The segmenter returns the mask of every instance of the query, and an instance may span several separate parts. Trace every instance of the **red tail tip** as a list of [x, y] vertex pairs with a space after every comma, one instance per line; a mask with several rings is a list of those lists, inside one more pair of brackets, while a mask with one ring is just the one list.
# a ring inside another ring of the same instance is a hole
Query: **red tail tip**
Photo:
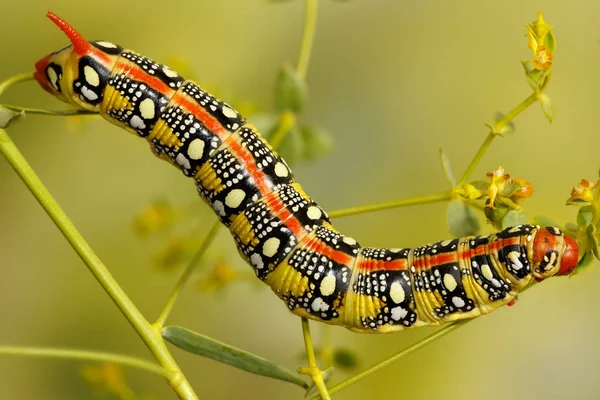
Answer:
[[559, 272], [558, 275], [568, 275], [574, 271], [577, 266], [578, 262], [578, 246], [575, 240], [570, 237], [565, 236], [565, 240], [566, 246], [562, 258]]
[[83, 38], [70, 24], [63, 20], [55, 14], [48, 10], [47, 16], [50, 20], [56, 24], [68, 37], [72, 44], [77, 54], [83, 55], [89, 52], [91, 46], [88, 41]]

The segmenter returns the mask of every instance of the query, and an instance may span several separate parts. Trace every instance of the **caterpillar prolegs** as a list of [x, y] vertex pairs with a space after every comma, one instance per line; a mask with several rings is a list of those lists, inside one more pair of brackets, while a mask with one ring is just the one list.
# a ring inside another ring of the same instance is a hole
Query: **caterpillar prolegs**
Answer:
[[71, 42], [70, 46], [46, 56], [36, 63], [35, 77], [44, 89], [60, 99], [83, 109], [98, 112], [110, 122], [146, 139], [157, 156], [166, 160], [194, 179], [200, 195], [213, 209], [222, 222], [230, 229], [240, 254], [254, 269], [258, 278], [267, 283], [295, 314], [361, 332], [388, 332], [475, 317], [489, 312], [513, 300], [517, 293], [532, 281], [570, 273], [578, 262], [578, 247], [574, 240], [564, 236], [558, 228], [527, 225], [512, 227], [492, 235], [447, 240], [411, 249], [363, 248], [353, 239], [340, 233], [333, 228], [326, 213], [302, 190], [284, 161], [249, 123], [238, 112], [166, 66], [106, 41], [88, 42], [71, 26], [52, 13], [47, 16], [66, 33]]

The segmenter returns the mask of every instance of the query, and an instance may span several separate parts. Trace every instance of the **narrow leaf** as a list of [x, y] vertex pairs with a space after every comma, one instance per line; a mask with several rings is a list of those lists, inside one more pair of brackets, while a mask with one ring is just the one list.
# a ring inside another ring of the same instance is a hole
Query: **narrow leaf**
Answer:
[[333, 148], [333, 140], [330, 134], [326, 131], [324, 129], [313, 126], [302, 126], [300, 130], [304, 144], [304, 158], [309, 160], [324, 156], [330, 152]]
[[473, 212], [466, 203], [459, 199], [455, 199], [450, 202], [447, 209], [447, 224], [450, 232], [453, 236], [458, 237], [473, 235], [479, 231], [479, 222], [476, 218]]
[[586, 230], [586, 235], [589, 242], [590, 247], [591, 251], [595, 257], [599, 260], [600, 260], [600, 252], [598, 239], [595, 236], [596, 229], [595, 225], [590, 223], [587, 227]]
[[167, 341], [184, 350], [192, 353], [207, 357], [219, 362], [231, 365], [235, 367], [252, 373], [285, 381], [295, 384], [307, 390], [308, 385], [298, 374], [291, 371], [282, 366], [245, 351], [228, 345], [208, 337], [178, 326], [170, 326], [163, 329], [162, 335]]
[[277, 79], [275, 100], [278, 111], [283, 111], [290, 110], [296, 113], [301, 111], [306, 101], [307, 95], [307, 87], [304, 81], [297, 74], [295, 70], [288, 65], [284, 65], [280, 71]]
[[288, 165], [292, 166], [304, 159], [305, 151], [305, 143], [298, 128], [295, 127], [287, 133], [280, 146], [278, 151], [280, 155], [284, 158]]
[[593, 215], [594, 211], [592, 206], [588, 205], [580, 208], [577, 215], [577, 225], [582, 228], [586, 227], [591, 223], [593, 219]]
[[583, 256], [579, 261], [579, 262], [576, 268], [569, 276], [572, 277], [581, 273], [585, 272], [593, 267], [595, 258], [592, 252], [588, 250]]
[[556, 112], [554, 105], [549, 96], [542, 94], [540, 98], [542, 109], [549, 122], [552, 123], [553, 120], [555, 116]]
[[443, 169], [447, 179], [453, 188], [456, 186], [456, 179], [449, 159], [442, 148], [439, 148], [439, 151]]
[[24, 111], [17, 112], [4, 107], [0, 104], [0, 128], [7, 128], [13, 123], [21, 119], [26, 115]]

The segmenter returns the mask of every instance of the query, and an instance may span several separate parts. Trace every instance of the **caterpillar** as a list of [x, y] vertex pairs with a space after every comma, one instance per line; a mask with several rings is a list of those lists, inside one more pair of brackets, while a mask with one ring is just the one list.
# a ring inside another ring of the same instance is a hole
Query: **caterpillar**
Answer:
[[578, 263], [578, 245], [555, 227], [520, 225], [490, 235], [452, 239], [409, 249], [361, 247], [356, 240], [337, 231], [331, 224], [327, 213], [305, 193], [285, 162], [250, 123], [229, 105], [213, 96], [165, 65], [159, 64], [135, 52], [106, 41], [87, 41], [69, 24], [49, 11], [47, 15], [67, 36], [72, 44], [40, 59], [35, 65], [34, 77], [45, 90], [61, 100], [82, 109], [97, 112], [110, 122], [147, 140], [154, 154], [172, 164], [195, 181], [199, 195], [211, 206], [222, 223], [230, 230], [240, 254], [256, 273], [286, 304], [289, 310], [300, 316], [344, 327], [357, 332], [389, 332], [444, 323], [486, 314], [514, 300], [518, 292], [533, 281], [571, 273]]

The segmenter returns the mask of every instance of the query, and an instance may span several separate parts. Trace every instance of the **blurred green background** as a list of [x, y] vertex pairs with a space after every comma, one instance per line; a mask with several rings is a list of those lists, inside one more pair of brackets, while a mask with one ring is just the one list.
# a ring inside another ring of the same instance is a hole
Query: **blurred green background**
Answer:
[[[553, 78], [547, 91], [557, 107], [556, 121], [549, 125], [537, 103], [516, 119], [516, 135], [496, 140], [471, 178], [480, 179], [501, 164], [510, 173], [534, 183], [535, 195], [524, 204], [531, 215], [543, 215], [562, 223], [574, 219], [575, 209], [563, 206], [572, 186], [582, 178], [595, 179], [599, 167], [600, 5], [597, 1], [426, 1], [320, 1], [316, 40], [308, 77], [311, 98], [302, 120], [328, 129], [336, 141], [334, 151], [326, 158], [297, 166], [294, 170], [307, 191], [328, 210], [437, 192], [448, 189], [439, 161], [438, 146], [446, 150], [457, 174], [463, 171], [484, 138], [495, 111], [509, 111], [531, 93], [519, 61], [531, 58], [523, 25], [534, 20], [539, 10], [554, 27], [557, 42]], [[264, 0], [137, 2], [74, 2], [65, 0], [6, 2], [2, 5], [0, 78], [31, 70], [36, 59], [67, 44], [65, 36], [43, 16], [49, 8], [90, 38], [114, 41], [159, 61], [182, 59], [200, 84], [217, 90], [226, 100], [239, 99], [271, 109], [274, 79], [283, 62], [295, 64], [303, 23], [303, 1], [270, 3]], [[470, 399], [599, 399], [600, 349], [597, 338], [600, 327], [600, 268], [573, 278], [552, 279], [522, 295], [515, 307], [506, 307], [476, 321], [335, 396], [343, 399], [387, 398]], [[206, 229], [215, 220], [195, 194], [192, 182], [150, 154], [145, 143], [99, 119], [71, 119], [33, 116], [11, 128], [9, 133], [47, 186], [146, 317], [156, 317], [182, 270], [158, 268], [155, 261], [167, 237], [140, 239], [132, 230], [132, 219], [155, 198], [163, 198], [184, 208], [192, 204], [190, 215]], [[0, 160], [0, 309], [2, 316], [0, 344], [82, 347], [150, 357], [144, 345], [4, 160]], [[300, 322], [266, 287], [247, 283], [233, 284], [218, 294], [200, 292], [195, 277], [178, 301], [168, 322], [189, 328], [294, 368], [303, 364]], [[400, 247], [419, 245], [448, 237], [444, 203], [340, 219], [335, 226], [367, 245]], [[70, 399], [103, 398], [80, 378], [81, 363], [0, 357], [0, 399]], [[296, 387], [243, 372], [172, 349], [201, 398], [301, 399], [304, 394]], [[358, 335], [341, 328], [332, 328], [333, 343], [356, 353], [360, 370], [435, 331], [431, 328], [386, 335]], [[137, 394], [156, 399], [175, 397], [160, 377], [127, 369], [128, 383]], [[32, 83], [13, 88], [1, 102], [52, 108], [64, 107]], [[237, 257], [232, 241], [223, 229], [212, 251], [239, 268], [248, 269]], [[341, 379], [356, 371], [337, 370], [334, 379]], [[312, 324], [317, 342], [322, 335], [320, 324]]]

